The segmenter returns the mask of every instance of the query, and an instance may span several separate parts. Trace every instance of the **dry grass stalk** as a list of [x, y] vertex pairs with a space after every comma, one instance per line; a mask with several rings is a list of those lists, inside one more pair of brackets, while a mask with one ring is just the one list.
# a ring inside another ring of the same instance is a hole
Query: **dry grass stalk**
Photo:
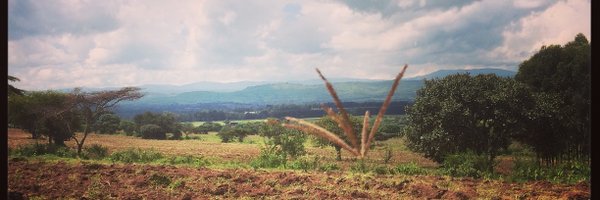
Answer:
[[367, 134], [369, 127], [369, 115], [370, 115], [369, 111], [366, 111], [365, 114], [363, 122], [363, 127], [361, 135], [361, 140], [362, 138], [361, 145], [361, 152], [360, 150], [361, 157], [365, 157], [367, 138]]
[[327, 130], [312, 123], [299, 119], [291, 117], [286, 117], [287, 120], [295, 122], [304, 126], [297, 125], [291, 124], [285, 124], [282, 126], [289, 128], [295, 129], [306, 132], [311, 133], [324, 138], [334, 143], [347, 150], [356, 156], [360, 155], [355, 149], [351, 147], [347, 144], [340, 138], [333, 133]]
[[[369, 147], [372, 140], [373, 140], [374, 136], [378, 129], [382, 119], [391, 101], [391, 99], [399, 83], [399, 82], [403, 75], [407, 67], [406, 63], [401, 72], [397, 75], [391, 88], [376, 118], [373, 126], [370, 132], [369, 137], [367, 141], [366, 146]], [[365, 148], [365, 152], [364, 155], [366, 155], [368, 148]]]
[[334, 102], [339, 111], [341, 115], [341, 118], [342, 124], [340, 124], [346, 135], [350, 140], [354, 148], [358, 147], [358, 141], [350, 123], [350, 120], [346, 111], [343, 107], [343, 106], [337, 94], [332, 85], [322, 74], [319, 69], [316, 69], [317, 72], [322, 80], [325, 82], [327, 89], [334, 100]]
[[404, 65], [402, 71], [397, 75], [387, 96], [375, 120], [374, 124], [369, 131], [369, 111], [366, 110], [363, 122], [363, 128], [361, 134], [361, 142], [359, 146], [348, 116], [332, 85], [322, 74], [317, 68], [316, 70], [321, 78], [325, 83], [328, 90], [340, 112], [339, 115], [334, 112], [333, 109], [328, 107], [323, 104], [321, 106], [331, 119], [333, 119], [343, 130], [343, 131], [350, 140], [353, 146], [349, 145], [336, 135], [325, 129], [319, 126], [303, 120], [290, 117], [286, 117], [287, 120], [299, 123], [297, 124], [284, 124], [284, 127], [295, 129], [309, 133], [311, 133], [324, 138], [334, 143], [347, 150], [357, 157], [363, 158], [367, 153], [370, 145], [385, 113], [391, 101], [391, 99], [408, 65]]

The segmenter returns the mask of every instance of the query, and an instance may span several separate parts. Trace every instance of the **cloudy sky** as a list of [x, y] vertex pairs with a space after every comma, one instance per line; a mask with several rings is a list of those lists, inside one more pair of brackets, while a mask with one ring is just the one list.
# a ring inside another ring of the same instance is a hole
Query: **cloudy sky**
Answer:
[[235, 1], [231, 0], [125, 1], [58, 0], [54, 1], [9, 0], [8, 9], [8, 73], [22, 80], [14, 85], [26, 89], [49, 89], [79, 87], [133, 86], [147, 84], [170, 84], [177, 85], [203, 81], [225, 82], [244, 81], [281, 81], [319, 78], [313, 68], [318, 67], [328, 77], [339, 77], [377, 79], [392, 79], [404, 63], [408, 64], [407, 77], [421, 75], [441, 69], [461, 69], [489, 67], [516, 70], [519, 63], [530, 56], [543, 45], [562, 44], [572, 40], [577, 33], [583, 33], [591, 41], [590, 0], [495, 0], [471, 1], [465, 0], [445, 1], [417, 0], [297, 0], [251, 0]]

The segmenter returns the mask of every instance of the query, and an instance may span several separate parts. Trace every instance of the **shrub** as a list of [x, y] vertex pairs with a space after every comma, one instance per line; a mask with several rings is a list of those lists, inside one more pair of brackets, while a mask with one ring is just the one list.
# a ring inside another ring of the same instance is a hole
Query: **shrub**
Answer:
[[166, 139], [166, 134], [162, 129], [160, 126], [153, 124], [148, 124], [140, 127], [140, 131], [142, 138], [147, 139]]
[[555, 166], [540, 166], [535, 161], [525, 160], [518, 157], [517, 158], [511, 174], [508, 180], [520, 182], [545, 180], [556, 183], [573, 184], [582, 181], [589, 181], [591, 176], [591, 169], [589, 165], [582, 162], [572, 161], [559, 164]]
[[68, 157], [73, 158], [77, 156], [76, 152], [65, 146], [60, 146], [49, 144], [39, 144], [35, 144], [25, 145], [17, 147], [16, 149], [11, 151], [12, 156], [13, 155], [27, 157], [34, 156], [45, 155], [49, 154], [54, 155], [61, 157]]
[[350, 166], [350, 170], [353, 172], [361, 173], [365, 173], [369, 172], [372, 167], [368, 164], [366, 163], [364, 159], [360, 159], [352, 165]]
[[257, 168], [276, 168], [281, 166], [285, 166], [286, 162], [287, 162], [286, 157], [287, 156], [274, 148], [263, 147], [261, 150], [259, 157], [251, 161], [250, 166], [251, 166], [256, 169]]
[[224, 126], [217, 134], [223, 143], [229, 143], [229, 142], [233, 141], [236, 136], [236, 134], [234, 128], [228, 126]]
[[84, 157], [88, 159], [102, 159], [108, 156], [108, 148], [103, 146], [99, 144], [92, 144], [92, 145], [85, 149], [84, 152]]
[[319, 165], [319, 170], [322, 171], [329, 171], [334, 170], [338, 170], [341, 168], [335, 163], [326, 163], [324, 164], [320, 166]]
[[138, 148], [129, 148], [129, 149], [122, 151], [115, 152], [110, 155], [109, 158], [112, 162], [138, 163], [146, 163], [155, 161], [160, 159], [164, 157], [161, 153], [153, 149], [145, 150]]
[[152, 174], [152, 175], [149, 179], [149, 180], [153, 185], [162, 186], [168, 186], [171, 182], [170, 178], [164, 175], [156, 174]]
[[489, 171], [490, 166], [494, 166], [494, 163], [490, 163], [486, 156], [478, 155], [470, 151], [458, 154], [452, 154], [445, 157], [443, 164], [443, 172], [451, 176], [464, 176], [468, 177], [479, 178], [488, 175], [493, 172]]
[[291, 163], [288, 167], [292, 169], [300, 169], [306, 172], [306, 171], [311, 170], [318, 169], [320, 165], [320, 159], [322, 159], [318, 156], [303, 156], [299, 157]]

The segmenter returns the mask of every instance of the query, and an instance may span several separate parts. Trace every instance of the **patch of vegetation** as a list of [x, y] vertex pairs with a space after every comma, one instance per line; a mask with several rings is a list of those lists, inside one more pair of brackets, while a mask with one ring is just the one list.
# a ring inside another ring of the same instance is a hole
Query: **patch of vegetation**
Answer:
[[20, 146], [13, 150], [11, 148], [10, 154], [14, 156], [28, 157], [46, 155], [54, 155], [59, 157], [70, 158], [74, 158], [78, 155], [76, 152], [68, 147], [50, 144], [41, 144], [35, 143], [37, 144], [24, 145]]
[[587, 164], [583, 162], [579, 162], [575, 161], [562, 163], [554, 166], [542, 166], [532, 160], [527, 160], [517, 157], [511, 174], [508, 178], [509, 181], [523, 182], [528, 181], [533, 181], [546, 180], [555, 183], [572, 184], [577, 183], [582, 181], [586, 182], [590, 181], [591, 175], [591, 167]]
[[212, 162], [202, 156], [198, 157], [190, 155], [185, 155], [183, 156], [172, 156], [161, 159], [158, 162], [160, 163], [174, 165], [182, 164], [186, 165], [190, 165], [196, 167], [204, 167], [208, 166], [212, 164]]
[[103, 146], [99, 144], [92, 144], [92, 145], [88, 147], [85, 149], [83, 154], [82, 157], [86, 159], [92, 159], [99, 160], [104, 158], [108, 156], [108, 148]]
[[151, 162], [156, 161], [164, 157], [162, 153], [153, 149], [130, 148], [123, 151], [114, 152], [109, 156], [109, 160], [113, 162], [137, 163], [147, 163]]
[[426, 172], [426, 170], [425, 170], [414, 162], [409, 162], [411, 163], [400, 164], [396, 166], [393, 170], [394, 172], [398, 174], [413, 175], [425, 174]]
[[490, 163], [487, 157], [482, 155], [478, 155], [470, 151], [466, 151], [468, 152], [456, 154], [452, 154], [445, 157], [444, 162], [442, 166], [442, 171], [448, 175], [452, 176], [480, 178], [486, 176], [490, 176], [492, 172], [489, 169], [491, 168], [488, 166], [494, 166], [494, 163]]
[[164, 175], [158, 174], [153, 174], [149, 179], [152, 185], [161, 186], [168, 186], [172, 183], [171, 182], [170, 178]]

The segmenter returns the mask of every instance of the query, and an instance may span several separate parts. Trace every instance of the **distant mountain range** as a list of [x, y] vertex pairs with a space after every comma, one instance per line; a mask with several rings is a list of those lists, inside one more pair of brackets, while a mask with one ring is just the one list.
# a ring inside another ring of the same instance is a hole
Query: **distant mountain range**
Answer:
[[[131, 102], [123, 102], [123, 106], [132, 105], [175, 105], [214, 103], [236, 103], [265, 105], [270, 104], [297, 104], [331, 102], [332, 100], [321, 79], [313, 79], [312, 80], [281, 82], [253, 82], [249, 81], [229, 83], [201, 82], [178, 86], [172, 85], [145, 85], [139, 86], [146, 95], [141, 99]], [[342, 101], [354, 102], [383, 101], [391, 86], [393, 80], [377, 80], [342, 78], [330, 79]], [[499, 76], [513, 77], [517, 72], [505, 70], [488, 68], [488, 69], [454, 70], [441, 70], [422, 76], [402, 79], [394, 96], [394, 100], [403, 100], [410, 101], [415, 98], [417, 90], [421, 88], [425, 79], [442, 78], [449, 75], [460, 73], [468, 73], [472, 75], [485, 74], [495, 74]], [[86, 88], [91, 91], [101, 89], [95, 88]], [[106, 90], [115, 88], [102, 88]]]

